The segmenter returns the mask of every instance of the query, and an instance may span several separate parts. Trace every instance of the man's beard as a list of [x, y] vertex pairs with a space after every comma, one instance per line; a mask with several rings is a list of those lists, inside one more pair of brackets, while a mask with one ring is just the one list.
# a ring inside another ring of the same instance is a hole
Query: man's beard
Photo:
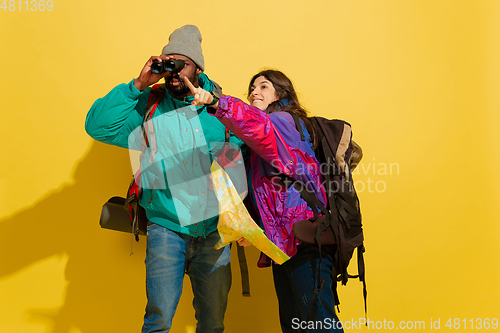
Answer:
[[[190, 90], [188, 86], [187, 86], [182, 78], [180, 78], [178, 74], [176, 74], [165, 77], [165, 84], [166, 88], [172, 97], [179, 99], [183, 98], [190, 93]], [[196, 74], [194, 72], [192, 77], [188, 77], [190, 81], [194, 84], [196, 78]], [[179, 82], [179, 84], [175, 86], [172, 83], [175, 82]]]

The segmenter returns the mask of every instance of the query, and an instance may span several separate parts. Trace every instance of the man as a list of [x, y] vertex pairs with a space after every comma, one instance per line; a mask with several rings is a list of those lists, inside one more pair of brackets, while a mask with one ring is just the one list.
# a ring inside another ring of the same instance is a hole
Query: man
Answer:
[[[207, 182], [211, 161], [225, 140], [225, 128], [216, 118], [208, 114], [205, 106], [200, 107], [192, 106], [193, 94], [184, 81], [184, 77], [208, 91], [215, 91], [215, 86], [204, 73], [204, 59], [201, 48], [201, 34], [196, 26], [186, 25], [174, 31], [160, 56], [151, 56], [138, 77], [127, 84], [122, 84], [94, 103], [87, 116], [86, 129], [89, 135], [98, 141], [126, 148], [143, 150], [141, 165], [143, 194], [140, 204], [146, 211], [148, 221], [146, 265], [147, 304], [142, 332], [169, 332], [182, 289], [184, 272], [190, 277], [194, 295], [193, 304], [197, 321], [197, 333], [224, 331], [223, 321], [231, 279], [229, 246], [217, 250], [213, 247], [219, 240], [217, 229], [218, 210], [217, 201]], [[144, 124], [147, 142], [141, 136], [145, 110], [152, 90], [150, 86], [161, 79], [165, 79], [165, 93], [154, 112], [152, 120]], [[181, 60], [185, 63], [181, 70], [156, 74], [151, 71], [153, 63], [170, 59]], [[230, 141], [237, 148], [244, 144], [231, 134]]]

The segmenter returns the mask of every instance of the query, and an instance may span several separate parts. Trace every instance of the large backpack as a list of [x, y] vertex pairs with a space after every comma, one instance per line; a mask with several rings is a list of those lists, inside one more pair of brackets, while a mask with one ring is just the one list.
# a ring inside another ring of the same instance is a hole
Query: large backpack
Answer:
[[[336, 244], [337, 248], [334, 255], [334, 263], [332, 271], [332, 278], [346, 286], [349, 278], [358, 278], [363, 284], [363, 292], [365, 311], [366, 315], [366, 299], [367, 295], [365, 277], [363, 234], [359, 201], [354, 186], [352, 171], [362, 158], [361, 148], [352, 139], [351, 125], [343, 120], [331, 120], [320, 117], [310, 117], [318, 136], [318, 145], [315, 150], [315, 155], [321, 166], [321, 173], [324, 178], [323, 186], [327, 197], [326, 208], [312, 193], [308, 192], [305, 185], [295, 179], [294, 186], [312, 209], [314, 213], [314, 217], [308, 220], [299, 221], [294, 223], [294, 232], [300, 240], [318, 245], [320, 254], [319, 267], [321, 263], [321, 245]], [[357, 251], [358, 275], [351, 275], [346, 271], [355, 248]], [[306, 141], [298, 116], [292, 113], [297, 128], [303, 141]], [[318, 273], [318, 284], [313, 294], [322, 290], [323, 282]], [[331, 285], [334, 290], [336, 308], [340, 303], [335, 283]], [[323, 216], [318, 216], [320, 211]]]

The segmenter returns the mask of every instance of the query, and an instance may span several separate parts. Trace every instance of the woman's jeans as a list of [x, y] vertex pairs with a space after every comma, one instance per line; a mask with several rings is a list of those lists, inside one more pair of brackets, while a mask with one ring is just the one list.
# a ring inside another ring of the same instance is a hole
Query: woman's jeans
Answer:
[[213, 246], [220, 240], [217, 230], [205, 237], [194, 237], [175, 232], [153, 223], [148, 224], [146, 263], [146, 283], [148, 299], [142, 332], [169, 332], [171, 327], [173, 318], [182, 292], [184, 274], [187, 273], [190, 278], [194, 296], [193, 305], [197, 322], [196, 333], [223, 332], [224, 328], [223, 322], [227, 303], [227, 299], [231, 284], [230, 250], [229, 245], [217, 251]]
[[332, 265], [332, 252], [327, 252], [323, 245], [322, 250], [321, 278], [324, 279], [324, 284], [321, 292], [317, 292], [314, 296], [312, 310], [310, 305], [314, 290], [317, 286], [319, 251], [316, 245], [300, 244], [296, 254], [282, 265], [273, 264], [273, 272], [274, 282], [279, 304], [279, 313], [282, 332], [286, 333], [297, 332], [343, 332], [341, 324], [335, 313], [335, 303], [332, 288], [332, 279], [331, 275]]

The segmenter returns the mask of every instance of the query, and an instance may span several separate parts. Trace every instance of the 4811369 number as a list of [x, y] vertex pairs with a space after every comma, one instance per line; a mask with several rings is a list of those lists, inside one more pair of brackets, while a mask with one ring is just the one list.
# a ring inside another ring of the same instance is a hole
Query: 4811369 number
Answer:
[[4, 0], [0, 8], [6, 11], [17, 11], [15, 10], [22, 11], [53, 11], [53, 0], [27, 0], [23, 1], [21, 0], [17, 1], [13, 0]]
[[445, 326], [450, 329], [461, 329], [465, 330], [465, 329], [469, 330], [476, 329], [497, 329], [499, 326], [499, 322], [497, 318], [473, 318], [467, 319], [453, 318], [455, 319], [449, 318], [446, 323]]

